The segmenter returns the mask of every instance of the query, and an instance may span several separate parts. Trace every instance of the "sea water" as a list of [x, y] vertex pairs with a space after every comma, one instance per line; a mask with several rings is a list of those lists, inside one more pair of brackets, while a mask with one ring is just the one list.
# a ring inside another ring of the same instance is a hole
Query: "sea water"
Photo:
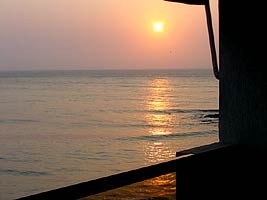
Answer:
[[218, 118], [214, 117], [218, 114], [218, 82], [213, 76], [211, 70], [98, 70], [93, 71], [10, 71], [0, 72], [0, 200], [7, 200], [21, 197], [125, 171], [169, 160], [175, 158], [175, 152], [185, 149], [218, 141]]

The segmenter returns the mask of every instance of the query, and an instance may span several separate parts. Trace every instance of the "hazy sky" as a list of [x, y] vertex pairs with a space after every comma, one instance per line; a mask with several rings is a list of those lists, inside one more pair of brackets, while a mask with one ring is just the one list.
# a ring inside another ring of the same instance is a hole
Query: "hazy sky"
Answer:
[[[113, 69], [146, 68], [211, 68], [211, 62], [204, 6], [195, 6], [166, 2], [161, 0], [38, 0], [0, 0], [0, 70], [49, 69]], [[217, 35], [217, 0], [211, 0], [214, 26]], [[164, 25], [164, 30], [160, 32], [153, 32], [153, 24], [157, 21], [161, 21]]]

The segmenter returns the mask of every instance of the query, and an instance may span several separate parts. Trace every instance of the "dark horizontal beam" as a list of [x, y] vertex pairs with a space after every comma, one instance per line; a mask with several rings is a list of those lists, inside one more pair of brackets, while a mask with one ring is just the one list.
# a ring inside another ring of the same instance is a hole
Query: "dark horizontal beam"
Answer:
[[211, 190], [215, 194], [224, 194], [225, 199], [234, 194], [240, 197], [246, 197], [248, 192], [253, 195], [258, 194], [261, 198], [265, 193], [265, 184], [261, 184], [267, 180], [266, 165], [267, 157], [265, 152], [258, 149], [254, 149], [249, 147], [237, 145], [223, 145], [218, 143], [208, 145], [183, 151], [183, 154], [194, 154], [182, 157], [166, 162], [106, 177], [65, 187], [17, 199], [18, 200], [49, 200], [55, 199], [74, 200], [84, 198], [93, 195], [139, 182], [170, 173], [176, 172], [176, 191], [177, 199], [189, 199], [196, 194], [200, 197], [207, 197]]
[[209, 151], [218, 149], [223, 148], [229, 147], [232, 145], [223, 144], [219, 142], [218, 143], [214, 143], [206, 145], [199, 146], [194, 148], [188, 149], [182, 151], [176, 152], [176, 157], [178, 157], [190, 154], [196, 154], [203, 153]]
[[[185, 171], [181, 169], [185, 166], [193, 166], [188, 163], [192, 163], [192, 159], [195, 160], [194, 156], [203, 154], [208, 150], [212, 152], [221, 149], [223, 150], [225, 146], [215, 143], [202, 149], [202, 151], [200, 147], [196, 153], [195, 149], [192, 150], [197, 154], [192, 157], [191, 156], [185, 157], [180, 157], [180, 158], [154, 165], [117, 174], [89, 181], [49, 191], [17, 199], [18, 200], [46, 200], [58, 198], [59, 199], [69, 200], [73, 200], [83, 198], [92, 195], [96, 194], [128, 185], [146, 180], [177, 171]], [[187, 151], [190, 152], [190, 150]]]
[[208, 1], [210, 0], [164, 0], [166, 1], [180, 3], [188, 4], [193, 5], [204, 5], [210, 2]]
[[81, 183], [53, 190], [25, 197], [20, 198], [17, 200], [46, 200], [53, 199], [57, 198], [67, 200], [71, 200], [78, 199], [103, 192], [121, 187], [149, 179], [170, 173], [175, 172], [176, 167], [179, 159], [175, 160], [171, 160], [171, 161], [158, 164], [138, 169], [125, 172], [118, 174]]

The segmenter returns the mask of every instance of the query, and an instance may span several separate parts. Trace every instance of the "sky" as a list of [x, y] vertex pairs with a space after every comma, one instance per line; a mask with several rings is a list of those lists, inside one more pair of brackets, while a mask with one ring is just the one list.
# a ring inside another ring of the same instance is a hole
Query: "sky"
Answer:
[[[181, 68], [211, 68], [211, 60], [204, 6], [192, 6], [178, 3], [166, 2], [161, 0], [57, 0], [0, 0], [0, 70], [28, 70], [103, 69], [158, 69]], [[218, 45], [218, 25], [217, 0], [210, 0], [212, 11], [216, 42]], [[162, 23], [163, 30], [158, 32], [153, 31], [153, 25], [156, 21]]]

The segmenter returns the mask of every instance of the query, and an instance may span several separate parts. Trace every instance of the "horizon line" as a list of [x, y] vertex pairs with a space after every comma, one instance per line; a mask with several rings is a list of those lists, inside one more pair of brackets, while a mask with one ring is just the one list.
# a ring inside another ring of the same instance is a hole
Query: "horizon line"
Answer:
[[165, 70], [163, 71], [170, 70], [210, 70], [208, 69], [212, 70], [211, 67], [185, 67], [181, 68], [98, 68], [100, 69], [94, 68], [89, 69], [83, 68], [75, 69], [69, 68], [71, 69], [61, 69], [57, 68], [53, 69], [16, 69], [0, 69], [0, 72], [13, 72], [18, 71], [16, 72], [22, 71], [20, 72], [26, 71], [24, 72], [31, 71], [37, 71], [35, 72], [42, 71], [142, 71]]

